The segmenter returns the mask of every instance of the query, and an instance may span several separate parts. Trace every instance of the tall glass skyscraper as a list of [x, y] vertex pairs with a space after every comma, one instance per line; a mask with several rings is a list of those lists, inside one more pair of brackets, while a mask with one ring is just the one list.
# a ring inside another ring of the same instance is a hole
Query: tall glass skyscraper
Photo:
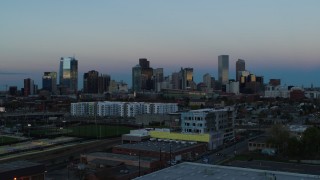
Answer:
[[229, 80], [228, 73], [229, 75], [229, 55], [222, 55], [218, 56], [218, 74], [219, 82], [223, 85], [227, 84]]
[[46, 90], [52, 93], [53, 94], [55, 94], [57, 90], [57, 73], [55, 72], [44, 72], [42, 79], [42, 89]]
[[67, 88], [68, 92], [72, 93], [76, 93], [78, 89], [78, 61], [73, 57], [61, 57], [60, 62], [59, 80], [60, 86]]
[[135, 92], [140, 92], [141, 90], [141, 82], [142, 77], [141, 73], [142, 69], [140, 65], [139, 64], [137, 65], [136, 66], [132, 68], [132, 91]]

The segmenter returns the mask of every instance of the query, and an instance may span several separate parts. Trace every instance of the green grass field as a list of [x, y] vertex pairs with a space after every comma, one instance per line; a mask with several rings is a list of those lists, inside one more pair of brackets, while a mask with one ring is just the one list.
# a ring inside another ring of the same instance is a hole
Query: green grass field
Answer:
[[97, 138], [103, 138], [110, 137], [119, 136], [123, 134], [129, 133], [132, 128], [123, 126], [98, 125], [91, 124], [89, 125], [84, 125], [72, 127], [64, 128], [63, 129], [57, 128], [40, 129], [36, 130], [31, 130], [30, 133], [31, 136], [49, 136], [64, 135], [69, 136], [67, 135], [80, 137]]
[[128, 127], [121, 126], [117, 126], [99, 125], [86, 125], [82, 126], [79, 126], [70, 128], [70, 135], [82, 137], [89, 137], [94, 138], [99, 137], [103, 138], [107, 137], [118, 136], [124, 134], [129, 133], [132, 128]]
[[0, 136], [0, 144], [13, 143], [20, 141], [19, 140], [19, 139], [11, 137], [5, 136]]
[[42, 135], [47, 136], [61, 134], [67, 134], [71, 132], [71, 130], [64, 129], [54, 128], [50, 128], [46, 129], [36, 130], [31, 130], [30, 133], [31, 136], [36, 135]]

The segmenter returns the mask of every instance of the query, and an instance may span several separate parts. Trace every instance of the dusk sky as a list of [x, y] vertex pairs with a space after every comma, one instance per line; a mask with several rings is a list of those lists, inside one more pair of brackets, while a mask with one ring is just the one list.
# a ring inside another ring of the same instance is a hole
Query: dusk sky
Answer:
[[23, 84], [23, 79], [29, 77], [35, 80], [36, 84], [42, 87], [41, 78], [44, 71], [58, 71], [60, 57], [75, 56], [79, 64], [79, 81], [82, 81], [83, 73], [93, 69], [105, 74], [110, 74], [112, 79], [125, 81], [131, 86], [131, 75], [132, 67], [138, 64], [138, 58], [147, 58], [153, 68], [163, 67], [167, 76], [183, 67], [193, 67], [196, 83], [201, 82], [203, 74], [209, 73], [217, 79], [218, 73], [218, 55], [226, 54], [230, 56], [229, 78], [235, 78], [235, 61], [240, 58], [246, 60], [246, 69], [255, 74], [265, 76], [265, 83], [271, 78], [280, 78], [283, 84], [309, 87], [312, 82], [316, 86], [320, 86], [320, 0], [271, 0], [267, 1], [247, 0], [227, 0], [223, 1], [207, 0], [196, 1], [182, 0], [99, 0], [92, 1], [82, 0], [67, 1], [59, 0], [50, 1], [38, 0], [19, 1], [15, 0], [0, 1], [0, 91], [6, 86], [17, 85], [20, 89]]

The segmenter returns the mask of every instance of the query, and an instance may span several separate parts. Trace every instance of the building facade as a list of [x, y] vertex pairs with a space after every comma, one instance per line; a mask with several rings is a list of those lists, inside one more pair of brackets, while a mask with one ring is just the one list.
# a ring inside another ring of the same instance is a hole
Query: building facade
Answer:
[[241, 71], [245, 71], [245, 61], [241, 59], [238, 59], [236, 63], [236, 81], [240, 81], [240, 73]]
[[57, 72], [44, 72], [42, 79], [42, 89], [45, 90], [46, 90], [52, 93], [52, 94], [56, 94], [57, 90]]
[[218, 56], [218, 74], [219, 82], [223, 85], [227, 84], [229, 80], [229, 55], [222, 55]]
[[136, 65], [136, 66], [132, 68], [132, 91], [135, 92], [140, 92], [141, 90], [141, 67], [140, 65]]
[[134, 117], [139, 114], [166, 114], [173, 113], [178, 111], [178, 105], [175, 103], [156, 103], [134, 102], [117, 102], [106, 101], [102, 102], [87, 102], [71, 103], [71, 116], [94, 116], [96, 115], [102, 117], [109, 116], [130, 117]]
[[181, 72], [180, 70], [181, 76], [181, 81], [180, 79], [181, 85], [181, 89], [184, 90], [192, 90], [196, 88], [195, 85], [194, 81], [193, 80], [193, 68], [181, 68]]
[[26, 79], [24, 79], [24, 96], [34, 95], [35, 94], [35, 90], [34, 87], [35, 89], [34, 81], [32, 79], [28, 78]]
[[66, 88], [68, 93], [76, 93], [78, 89], [78, 60], [77, 60], [73, 57], [61, 57], [60, 62], [59, 80], [60, 86], [62, 86]]
[[215, 132], [221, 132], [223, 135], [223, 140], [226, 141], [230, 140], [234, 138], [234, 126], [235, 112], [233, 107], [226, 107], [222, 109], [205, 109], [193, 110], [186, 112], [181, 113], [181, 128], [183, 133], [198, 133], [200, 134], [207, 133], [211, 134]]
[[99, 86], [98, 88], [99, 82], [99, 72], [94, 70], [92, 70], [84, 74], [83, 79], [83, 91], [84, 93], [97, 94], [99, 91]]

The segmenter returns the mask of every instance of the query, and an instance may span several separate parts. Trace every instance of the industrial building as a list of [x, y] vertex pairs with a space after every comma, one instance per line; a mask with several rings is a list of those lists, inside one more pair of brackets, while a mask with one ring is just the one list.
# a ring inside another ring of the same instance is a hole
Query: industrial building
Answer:
[[15, 161], [11, 162], [0, 164], [0, 179], [3, 180], [21, 180], [19, 179], [28, 180], [34, 180], [32, 179], [40, 180], [44, 180], [45, 178], [45, 172], [46, 172], [44, 164], [36, 163], [28, 161]]

